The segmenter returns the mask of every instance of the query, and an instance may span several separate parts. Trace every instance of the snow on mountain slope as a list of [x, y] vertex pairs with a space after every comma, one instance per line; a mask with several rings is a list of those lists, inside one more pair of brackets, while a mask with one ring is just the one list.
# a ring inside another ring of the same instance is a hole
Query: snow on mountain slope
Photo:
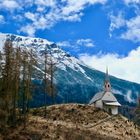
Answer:
[[0, 50], [1, 50], [6, 39], [6, 35], [1, 33], [0, 34]]
[[52, 42], [49, 41], [45, 39], [37, 38], [33, 38], [21, 36], [19, 36], [11, 34], [6, 34], [0, 33], [0, 48], [1, 50], [3, 45], [6, 40], [6, 39], [10, 39], [12, 42], [14, 47], [20, 46], [20, 48], [28, 50], [32, 49], [37, 54], [38, 58], [38, 63], [41, 63], [43, 58], [42, 56], [42, 52], [45, 51], [46, 46], [51, 46], [51, 49], [53, 57], [57, 59], [60, 59], [58, 65], [56, 66], [63, 70], [66, 70], [66, 66], [69, 67], [74, 70], [83, 73], [84, 76], [91, 80], [85, 73], [84, 69], [81, 68], [80, 65], [84, 65], [77, 59], [71, 56], [62, 50], [56, 45]]
[[[0, 50], [2, 50], [2, 46], [3, 46], [6, 39], [10, 39], [13, 43], [14, 48], [15, 47], [20, 46], [21, 49], [24, 49], [28, 51], [31, 49], [36, 53], [36, 58], [38, 63], [36, 67], [36, 75], [40, 74], [38, 73], [43, 73], [44, 67], [43, 67], [44, 62], [44, 58], [43, 53], [44, 52], [46, 48], [50, 51], [51, 51], [53, 57], [53, 61], [57, 61], [57, 69], [55, 72], [55, 82], [57, 89], [57, 93], [56, 102], [58, 103], [67, 102], [88, 103], [89, 101], [96, 92], [103, 90], [104, 83], [104, 79], [105, 75], [101, 72], [91, 68], [87, 66], [80, 61], [76, 58], [67, 53], [55, 44], [45, 39], [38, 38], [34, 38], [19, 36], [11, 34], [4, 34], [0, 33]], [[111, 76], [110, 78], [112, 87], [112, 90], [118, 99], [121, 104], [136, 104], [137, 97], [140, 92], [140, 85], [132, 82], [130, 82], [116, 78]], [[33, 99], [31, 103], [32, 106], [39, 106], [43, 105], [43, 91], [38, 91], [33, 95]], [[50, 99], [48, 97], [48, 104]]]

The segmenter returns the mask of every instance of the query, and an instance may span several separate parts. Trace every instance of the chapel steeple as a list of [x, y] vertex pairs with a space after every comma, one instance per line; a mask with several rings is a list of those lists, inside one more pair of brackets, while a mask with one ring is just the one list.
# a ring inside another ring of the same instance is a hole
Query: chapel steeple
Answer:
[[111, 86], [108, 72], [108, 66], [106, 69], [105, 81], [104, 86], [106, 92], [110, 92], [111, 90]]

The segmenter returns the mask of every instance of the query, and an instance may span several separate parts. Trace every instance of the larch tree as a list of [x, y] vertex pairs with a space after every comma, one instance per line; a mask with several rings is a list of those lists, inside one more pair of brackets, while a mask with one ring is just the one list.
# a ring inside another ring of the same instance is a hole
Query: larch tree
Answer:
[[45, 69], [45, 73], [47, 73], [48, 77], [46, 80], [47, 89], [47, 93], [52, 99], [52, 104], [55, 104], [55, 99], [57, 92], [56, 86], [54, 80], [55, 73], [57, 69], [57, 65], [60, 63], [60, 59], [63, 60], [64, 56], [62, 53], [62, 52], [59, 51], [59, 49], [54, 51], [52, 48], [54, 47], [52, 46], [56, 44], [52, 44], [51, 46], [47, 45], [45, 51], [45, 61], [46, 65], [45, 63], [46, 68]]
[[47, 74], [47, 58], [48, 60], [47, 55], [47, 47], [45, 48], [44, 59], [44, 81], [43, 79], [44, 83], [44, 117], [46, 117], [47, 113], [46, 112], [47, 98], [47, 88], [48, 84], [47, 86], [48, 81]]
[[7, 123], [11, 123], [11, 119], [12, 105], [13, 89], [13, 71], [14, 50], [12, 44], [13, 43], [9, 40], [7, 40], [4, 45], [4, 60], [5, 62], [4, 67], [2, 73], [2, 89], [1, 93], [3, 96], [3, 106], [5, 110], [6, 113], [5, 120]]
[[22, 89], [21, 91], [22, 95], [22, 111], [24, 123], [24, 128], [25, 128], [28, 115], [29, 109], [29, 101], [31, 100], [32, 96], [33, 85], [32, 81], [33, 71], [33, 66], [36, 65], [36, 60], [33, 56], [33, 52], [31, 48], [31, 51], [23, 51], [22, 54], [22, 83], [21, 81]]
[[15, 50], [15, 54], [14, 63], [13, 68], [14, 66], [13, 73], [13, 77], [14, 81], [12, 82], [14, 82], [13, 89], [13, 93], [14, 91], [12, 100], [13, 104], [13, 110], [12, 119], [14, 127], [16, 124], [16, 120], [17, 116], [16, 113], [17, 103], [19, 95], [20, 87], [20, 76], [21, 62], [21, 51], [19, 47], [18, 46]]
[[[19, 47], [13, 47], [13, 45], [11, 41], [7, 39], [3, 47], [2, 54], [0, 51], [0, 125], [3, 124], [3, 126], [16, 126], [16, 123], [19, 118], [19, 114], [22, 119], [23, 119], [24, 127], [26, 126], [26, 123], [29, 110], [29, 102], [32, 96], [33, 88], [33, 84], [32, 80], [34, 69], [33, 69], [36, 64], [36, 60], [34, 56], [35, 54], [32, 49], [30, 50], [31, 51], [22, 49]], [[23, 112], [18, 112], [21, 110]]]
[[27, 70], [28, 66], [28, 53], [25, 51], [23, 51], [22, 54], [22, 80], [21, 84], [22, 84], [21, 88], [22, 96], [22, 112], [24, 124], [24, 129], [26, 126], [26, 118], [27, 116], [26, 117], [27, 113], [27, 98], [28, 100], [27, 96], [29, 89], [27, 89], [28, 87], [27, 83], [28, 69]]
[[54, 69], [53, 70], [54, 66], [53, 68], [54, 65], [52, 55], [50, 53], [49, 45], [47, 45], [44, 52], [44, 74], [43, 83], [44, 87], [43, 85], [44, 89], [44, 116], [45, 118], [47, 114], [46, 110], [47, 104], [47, 95], [51, 97], [52, 99], [52, 103], [55, 103], [53, 102], [54, 100], [54, 86], [53, 79], [54, 79], [53, 75]]

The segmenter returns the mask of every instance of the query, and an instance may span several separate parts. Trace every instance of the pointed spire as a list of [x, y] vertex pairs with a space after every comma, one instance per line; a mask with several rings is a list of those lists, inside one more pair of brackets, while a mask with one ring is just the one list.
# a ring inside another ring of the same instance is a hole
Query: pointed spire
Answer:
[[106, 73], [105, 78], [105, 82], [104, 87], [105, 85], [105, 91], [107, 92], [111, 90], [111, 86], [108, 72], [108, 67], [106, 67]]
[[105, 81], [110, 81], [108, 71], [108, 67], [106, 65], [106, 72]]
[[108, 66], [106, 66], [106, 74], [108, 74]]

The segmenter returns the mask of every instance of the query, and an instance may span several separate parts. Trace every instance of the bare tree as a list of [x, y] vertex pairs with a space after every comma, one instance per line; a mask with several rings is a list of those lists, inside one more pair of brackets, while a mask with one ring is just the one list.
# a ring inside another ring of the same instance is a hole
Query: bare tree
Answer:
[[46, 117], [46, 112], [47, 98], [47, 81], [48, 83], [47, 74], [47, 48], [45, 48], [44, 61], [44, 68], [45, 66], [44, 71], [44, 114], [45, 112], [44, 117]]
[[55, 90], [54, 81], [54, 72], [56, 64], [57, 64], [52, 55], [52, 52], [50, 48], [49, 49], [49, 45], [48, 44], [45, 48], [44, 55], [44, 76], [43, 80], [44, 88], [44, 115], [46, 118], [47, 112], [46, 113], [47, 101], [47, 95], [49, 95], [52, 99], [52, 105], [55, 101], [54, 100], [55, 96], [55, 92], [54, 88]]
[[[11, 41], [7, 40], [4, 45], [3, 50], [3, 55], [0, 51], [0, 119], [3, 113], [3, 117], [2, 122], [4, 122], [5, 126], [8, 125], [16, 126], [16, 121], [17, 123], [18, 116], [17, 112], [21, 104], [22, 111], [21, 116], [23, 116], [24, 127], [25, 129], [27, 119], [27, 115], [29, 110], [29, 100], [31, 99], [32, 95], [33, 86], [32, 81], [33, 71], [33, 67], [36, 63], [32, 49], [31, 50], [31, 51], [22, 50], [18, 47], [14, 48]], [[20, 104], [17, 104], [19, 100]], [[21, 101], [19, 99], [22, 97]]]
[[36, 63], [35, 57], [34, 59], [33, 56], [33, 51], [31, 48], [31, 50], [27, 52], [28, 51], [23, 51], [22, 54], [22, 111], [24, 123], [24, 128], [25, 128], [28, 115], [29, 109], [29, 101], [31, 100], [32, 96], [33, 85], [32, 82], [33, 71], [33, 67]]
[[0, 50], [0, 92], [2, 88], [2, 54]]
[[21, 61], [21, 52], [19, 47], [18, 46], [15, 50], [15, 54], [14, 63], [13, 68], [14, 66], [13, 71], [13, 83], [14, 81], [13, 90], [13, 99], [12, 97], [13, 103], [13, 111], [12, 118], [13, 124], [15, 127], [16, 123], [16, 117], [17, 115], [16, 114], [17, 102], [19, 94], [20, 82], [20, 75]]
[[12, 42], [9, 40], [7, 40], [4, 45], [4, 67], [2, 71], [2, 88], [1, 93], [3, 96], [3, 106], [6, 113], [5, 119], [6, 123], [10, 123], [11, 121], [12, 104], [13, 90], [13, 70], [14, 54], [14, 50], [12, 46]]
[[[46, 82], [45, 83], [45, 93], [47, 93], [52, 99], [52, 104], [56, 103], [55, 102], [56, 92], [56, 87], [54, 81], [54, 75], [56, 71], [57, 66], [60, 62], [60, 58], [62, 61], [64, 56], [62, 56], [64, 55], [60, 53], [62, 52], [59, 52], [55, 51], [55, 53], [52, 48], [50, 47], [52, 46], [47, 45], [45, 49], [45, 72], [45, 77], [44, 77]], [[46, 75], [47, 77], [46, 73], [47, 75], [48, 73], [48, 77], [46, 80]], [[52, 45], [54, 45], [53, 43]], [[45, 96], [46, 98], [46, 95]]]

